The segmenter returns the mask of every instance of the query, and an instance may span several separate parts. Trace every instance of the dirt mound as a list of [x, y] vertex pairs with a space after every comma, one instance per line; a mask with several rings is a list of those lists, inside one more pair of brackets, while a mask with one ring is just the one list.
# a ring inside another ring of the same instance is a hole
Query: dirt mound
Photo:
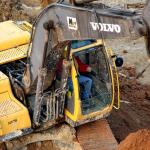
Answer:
[[111, 128], [112, 129], [115, 136], [118, 141], [119, 142], [125, 139], [131, 132], [135, 132], [140, 129], [146, 128], [149, 129], [150, 127], [150, 85], [143, 85], [138, 82], [135, 77], [136, 77], [135, 68], [131, 67], [127, 68], [123, 68], [123, 69], [121, 72], [125, 74], [130, 77], [134, 77], [130, 79], [123, 78], [125, 77], [120, 77], [120, 83], [121, 103], [121, 108], [118, 110], [114, 110], [108, 118], [109, 123]]
[[140, 130], [134, 133], [129, 134], [125, 140], [121, 142], [118, 148], [120, 150], [148, 150], [150, 147], [150, 130], [145, 129], [141, 129], [143, 130]]
[[21, 9], [21, 4], [19, 0], [0, 0], [0, 21], [3, 22], [1, 21], [12, 20], [27, 20], [25, 21], [33, 22], [33, 18], [30, 17], [30, 16], [23, 12], [22, 7]]

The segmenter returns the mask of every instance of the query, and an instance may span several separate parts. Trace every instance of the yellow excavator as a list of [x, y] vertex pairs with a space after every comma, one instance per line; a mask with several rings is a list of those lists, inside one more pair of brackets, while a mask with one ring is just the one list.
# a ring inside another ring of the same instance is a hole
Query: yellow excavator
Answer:
[[[100, 4], [86, 3], [78, 0], [74, 2], [62, 1], [48, 5], [38, 16], [33, 26], [24, 21], [20, 22], [8, 21], [0, 23], [0, 33], [1, 37], [0, 46], [0, 140], [5, 141], [31, 133], [37, 130], [42, 130], [64, 121], [74, 127], [90, 122], [107, 117], [114, 108], [118, 109], [120, 107], [119, 98], [119, 84], [116, 66], [122, 66], [123, 60], [114, 55], [111, 49], [106, 48], [104, 40], [107, 39], [127, 37], [130, 36], [137, 37], [145, 36], [148, 54], [150, 53], [149, 39], [150, 21], [149, 17], [150, 1], [147, 2], [143, 15], [133, 12], [113, 9]], [[85, 89], [85, 83], [81, 85], [79, 82], [79, 77], [81, 74], [78, 70], [75, 59], [77, 56], [82, 62], [90, 66], [92, 70], [89, 77], [92, 81], [91, 94], [87, 100], [81, 97]], [[58, 78], [57, 68], [62, 68], [62, 70]], [[115, 98], [116, 94], [118, 99], [115, 104]], [[71, 87], [68, 82], [71, 81]], [[61, 65], [59, 62], [62, 60]]]
[[[109, 114], [112, 109], [114, 104], [115, 84], [114, 82], [117, 81], [118, 86], [118, 79], [114, 80], [116, 77], [116, 70], [112, 70], [112, 66], [111, 65], [115, 66], [114, 62], [110, 65], [108, 61], [111, 57], [112, 51], [104, 49], [104, 44], [102, 40], [92, 40], [76, 41], [73, 43], [78, 43], [78, 46], [74, 48], [71, 48], [69, 56], [70, 75], [73, 85], [73, 89], [69, 89], [67, 86], [60, 88], [63, 81], [60, 80], [53, 76], [54, 77], [53, 81], [49, 81], [53, 77], [48, 76], [49, 79], [47, 82], [54, 82], [52, 87], [46, 87], [43, 92], [44, 92], [40, 101], [40, 108], [37, 110], [40, 111], [40, 117], [38, 123], [32, 124], [31, 118], [30, 114], [34, 116], [34, 112], [35, 106], [33, 106], [35, 101], [36, 91], [32, 91], [31, 94], [25, 93], [21, 82], [23, 80], [22, 76], [26, 66], [27, 50], [30, 57], [30, 47], [28, 50], [28, 43], [30, 42], [30, 38], [32, 26], [26, 22], [19, 22], [7, 21], [0, 24], [1, 28], [1, 32], [3, 36], [3, 40], [1, 42], [0, 53], [1, 61], [1, 84], [0, 88], [1, 102], [1, 136], [5, 136], [10, 133], [18, 132], [20, 130], [29, 129], [33, 126], [30, 125], [36, 125], [38, 126], [46, 123], [47, 122], [57, 122], [61, 118], [65, 119], [73, 127], [105, 117]], [[81, 100], [81, 88], [78, 82], [78, 72], [75, 65], [74, 58], [78, 56], [86, 63], [92, 67], [96, 75], [93, 75], [92, 79], [93, 79], [92, 96], [89, 101], [90, 103], [88, 107], [84, 106], [86, 100]], [[64, 67], [67, 67], [68, 63], [67, 58], [67, 48], [65, 46], [61, 57], [65, 60], [63, 63]], [[42, 75], [45, 75], [45, 70], [43, 70]], [[28, 96], [29, 101], [25, 100]], [[44, 83], [48, 79], [44, 79]], [[29, 91], [27, 87], [27, 92]]]

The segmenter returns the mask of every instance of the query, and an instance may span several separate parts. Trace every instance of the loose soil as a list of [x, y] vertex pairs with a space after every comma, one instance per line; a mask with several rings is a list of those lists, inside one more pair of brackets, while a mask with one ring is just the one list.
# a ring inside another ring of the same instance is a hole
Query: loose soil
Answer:
[[138, 82], [135, 78], [136, 77], [135, 68], [129, 67], [131, 68], [123, 68], [122, 72], [127, 74], [128, 72], [128, 76], [133, 77], [130, 80], [122, 77], [120, 77], [120, 81], [121, 101], [121, 108], [118, 110], [114, 110], [108, 118], [109, 123], [113, 132], [115, 136], [118, 141], [119, 142], [125, 139], [126, 135], [127, 137], [129, 133], [134, 132], [140, 129], [146, 128], [149, 129], [150, 127], [150, 85], [143, 85]]
[[141, 77], [137, 81], [136, 78], [137, 74], [143, 70], [147, 65], [147, 61], [148, 59], [146, 51], [144, 38], [142, 38], [135, 40], [127, 39], [111, 40], [107, 40], [106, 45], [108, 47], [109, 47], [113, 48], [114, 52], [119, 55], [123, 57], [124, 61], [124, 67], [120, 69], [118, 69], [118, 71], [124, 74], [128, 77], [132, 77], [130, 79], [120, 76], [119, 79], [120, 80], [121, 108], [118, 110], [113, 110], [111, 114], [108, 118], [109, 123], [114, 134], [118, 142], [119, 143], [132, 133], [142, 129], [150, 129], [150, 81], [149, 77], [150, 73], [150, 68], [147, 69]]
[[144, 130], [140, 130], [135, 133], [131, 133], [123, 142], [120, 143], [122, 144], [120, 144], [118, 149], [121, 150], [149, 150], [150, 146], [150, 130], [142, 129]]
[[24, 12], [21, 6], [20, 0], [0, 0], [0, 22], [8, 20], [14, 20], [18, 21], [21, 20], [19, 21], [25, 20], [29, 22], [33, 22], [34, 19], [25, 13]]

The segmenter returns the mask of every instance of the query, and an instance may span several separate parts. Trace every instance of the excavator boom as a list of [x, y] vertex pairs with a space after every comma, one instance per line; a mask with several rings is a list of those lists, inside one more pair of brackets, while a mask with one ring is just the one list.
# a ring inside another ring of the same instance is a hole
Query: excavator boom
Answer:
[[[51, 59], [50, 58], [51, 70], [55, 68], [57, 62], [56, 60], [62, 49], [64, 49], [64, 42], [74, 40], [97, 39], [107, 39], [127, 37], [132, 37], [137, 38], [143, 36], [145, 36], [149, 42], [148, 34], [149, 30], [150, 21], [146, 17], [149, 13], [149, 5], [150, 1], [148, 1], [148, 5], [145, 9], [144, 17], [134, 12], [118, 10], [114, 10], [110, 8], [97, 8], [92, 7], [86, 8], [82, 8], [60, 3], [55, 3], [50, 5], [42, 11], [42, 13], [38, 16], [36, 21], [34, 25], [35, 29], [32, 39], [32, 49], [31, 54], [29, 60], [29, 64], [27, 69], [28, 75], [26, 72], [24, 78], [28, 81], [24, 80], [25, 88], [26, 90], [28, 87], [28, 92], [30, 92], [31, 88], [34, 89], [33, 87], [37, 79], [38, 74], [38, 70], [44, 66], [46, 62], [47, 56], [50, 55]], [[148, 46], [148, 52], [150, 51]], [[49, 45], [49, 47], [46, 46]]]

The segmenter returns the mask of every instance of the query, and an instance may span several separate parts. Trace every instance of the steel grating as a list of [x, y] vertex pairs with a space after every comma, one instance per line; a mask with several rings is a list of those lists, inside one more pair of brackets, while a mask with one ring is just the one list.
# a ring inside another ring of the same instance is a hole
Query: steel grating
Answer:
[[0, 51], [0, 64], [3, 64], [17, 60], [19, 60], [19, 59], [27, 57], [28, 44], [20, 46], [19, 46], [15, 48], [8, 49], [6, 50]]
[[0, 117], [3, 117], [17, 112], [21, 110], [21, 107], [18, 105], [16, 105], [18, 104], [13, 101], [8, 99], [9, 100], [6, 100], [2, 102], [0, 102]]

